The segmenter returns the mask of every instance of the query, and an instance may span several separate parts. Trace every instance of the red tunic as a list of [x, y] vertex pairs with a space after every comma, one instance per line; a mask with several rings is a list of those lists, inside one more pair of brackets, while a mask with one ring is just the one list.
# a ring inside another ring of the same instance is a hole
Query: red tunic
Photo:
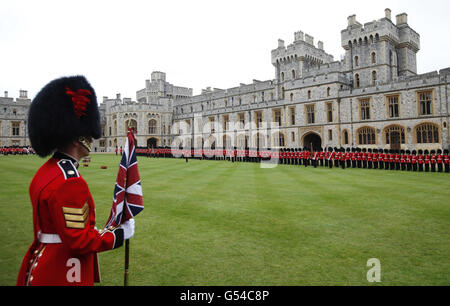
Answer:
[[123, 232], [121, 228], [99, 231], [95, 227], [95, 205], [86, 182], [81, 176], [74, 165], [75, 161], [60, 153], [47, 161], [36, 173], [30, 185], [29, 190], [33, 211], [34, 240], [26, 254], [21, 265], [16, 285], [93, 285], [94, 281], [101, 281], [98, 271], [97, 252], [108, 250], [121, 246], [123, 242]]

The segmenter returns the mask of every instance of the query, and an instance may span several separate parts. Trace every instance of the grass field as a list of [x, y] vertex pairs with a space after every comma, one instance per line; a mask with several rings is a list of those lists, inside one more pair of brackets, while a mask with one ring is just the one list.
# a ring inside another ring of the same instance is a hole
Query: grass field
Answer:
[[[381, 266], [381, 285], [450, 285], [450, 175], [445, 173], [426, 173], [357, 169], [334, 169], [280, 165], [273, 169], [261, 169], [258, 164], [190, 160], [187, 165], [184, 160], [168, 159], [150, 159], [139, 157], [139, 166], [144, 195], [145, 210], [136, 217], [136, 233], [131, 242], [129, 285], [374, 285], [366, 280], [368, 258], [379, 258]], [[1, 285], [14, 285], [22, 258], [32, 239], [32, 221], [28, 187], [35, 172], [45, 160], [32, 156], [0, 156], [0, 248]], [[88, 183], [96, 204], [97, 227], [102, 227], [106, 221], [111, 207], [113, 187], [118, 167], [119, 157], [112, 155], [93, 155], [89, 168], [80, 168], [80, 172]], [[102, 285], [123, 285], [123, 249], [100, 253]], [[108, 165], [108, 170], [101, 170], [100, 165]]]

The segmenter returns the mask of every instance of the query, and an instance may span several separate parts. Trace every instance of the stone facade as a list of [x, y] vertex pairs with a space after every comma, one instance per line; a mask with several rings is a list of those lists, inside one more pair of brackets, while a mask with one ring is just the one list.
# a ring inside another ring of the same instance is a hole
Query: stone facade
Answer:
[[[271, 51], [271, 61], [275, 71], [274, 79], [263, 81], [255, 80], [250, 84], [242, 84], [230, 89], [205, 88], [200, 95], [193, 96], [191, 88], [179, 87], [166, 82], [166, 73], [155, 71], [145, 83], [145, 88], [137, 91], [135, 101], [117, 95], [114, 100], [104, 96], [100, 108], [103, 137], [93, 143], [95, 150], [113, 152], [116, 147], [124, 146], [127, 127], [130, 123], [137, 128], [137, 146], [238, 147], [286, 147], [290, 148], [317, 147], [350, 147], [394, 149], [449, 149], [449, 90], [450, 68], [418, 75], [416, 55], [420, 48], [420, 36], [410, 27], [406, 13], [397, 15], [395, 24], [391, 19], [391, 11], [386, 8], [384, 18], [361, 25], [355, 15], [349, 16], [347, 28], [341, 31], [341, 43], [346, 55], [339, 61], [334, 61], [333, 56], [324, 52], [324, 43], [320, 41], [315, 46], [313, 37], [300, 31], [294, 33], [294, 42], [286, 47], [284, 41], [280, 39], [277, 48]], [[1, 98], [0, 136], [1, 145], [28, 144], [26, 128], [26, 110], [30, 102], [22, 93], [20, 99]], [[20, 121], [19, 135], [12, 136], [10, 124], [13, 120]]]
[[[278, 40], [278, 48], [271, 51], [272, 63], [275, 69], [275, 79], [267, 81], [254, 81], [250, 84], [224, 90], [218, 89], [206, 89], [200, 95], [177, 101], [174, 106], [174, 134], [178, 137], [177, 143], [199, 147], [202, 143], [219, 147], [240, 146], [287, 147], [291, 148], [316, 147], [350, 147], [396, 149], [444, 149], [449, 147], [449, 101], [448, 96], [450, 68], [417, 76], [416, 54], [420, 48], [420, 36], [408, 25], [406, 13], [397, 15], [395, 25], [391, 19], [391, 10], [385, 9], [385, 18], [362, 25], [358, 22], [355, 15], [348, 17], [348, 27], [341, 31], [342, 46], [346, 53], [342, 61], [333, 61], [333, 57], [324, 51], [324, 43], [319, 41], [315, 47], [313, 37], [300, 31], [294, 33], [294, 42], [286, 47], [283, 40]], [[226, 129], [223, 122], [235, 123], [242, 120], [243, 125], [233, 124]], [[255, 126], [260, 115], [264, 128]], [[273, 122], [277, 122], [278, 127], [274, 128]]]
[[15, 98], [8, 97], [8, 92], [4, 91], [4, 97], [0, 97], [0, 147], [5, 146], [26, 146], [30, 145], [27, 128], [27, 117], [28, 111], [31, 101], [27, 96], [27, 91], [21, 89], [19, 98], [13, 99]]

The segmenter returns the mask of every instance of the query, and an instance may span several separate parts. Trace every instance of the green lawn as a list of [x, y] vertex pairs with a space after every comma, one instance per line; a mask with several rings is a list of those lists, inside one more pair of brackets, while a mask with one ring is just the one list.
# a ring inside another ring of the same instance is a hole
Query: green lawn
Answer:
[[[450, 285], [450, 174], [357, 169], [317, 168], [288, 165], [280, 165], [273, 169], [261, 169], [258, 164], [191, 160], [186, 164], [184, 160], [138, 158], [143, 189], [145, 210], [136, 217], [136, 233], [131, 242], [129, 285], [374, 285], [366, 280], [368, 258], [378, 258], [381, 263], [381, 285]], [[14, 285], [21, 260], [32, 239], [32, 221], [28, 187], [34, 173], [45, 160], [32, 156], [0, 156], [0, 225], [0, 264], [1, 270], [0, 285]], [[105, 225], [111, 207], [113, 187], [118, 167], [119, 157], [112, 155], [93, 155], [89, 168], [80, 167], [80, 171], [89, 185], [96, 203], [97, 227]], [[100, 253], [102, 285], [123, 285], [123, 249]], [[100, 165], [108, 165], [108, 170], [101, 170]]]

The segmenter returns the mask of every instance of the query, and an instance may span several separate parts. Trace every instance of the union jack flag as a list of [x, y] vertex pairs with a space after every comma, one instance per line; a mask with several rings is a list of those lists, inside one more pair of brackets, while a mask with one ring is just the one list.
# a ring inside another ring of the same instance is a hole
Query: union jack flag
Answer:
[[135, 148], [135, 141], [132, 129], [127, 132], [127, 137], [121, 161], [120, 163], [114, 190], [112, 209], [106, 227], [117, 227], [126, 221], [132, 218], [144, 209], [142, 191]]

